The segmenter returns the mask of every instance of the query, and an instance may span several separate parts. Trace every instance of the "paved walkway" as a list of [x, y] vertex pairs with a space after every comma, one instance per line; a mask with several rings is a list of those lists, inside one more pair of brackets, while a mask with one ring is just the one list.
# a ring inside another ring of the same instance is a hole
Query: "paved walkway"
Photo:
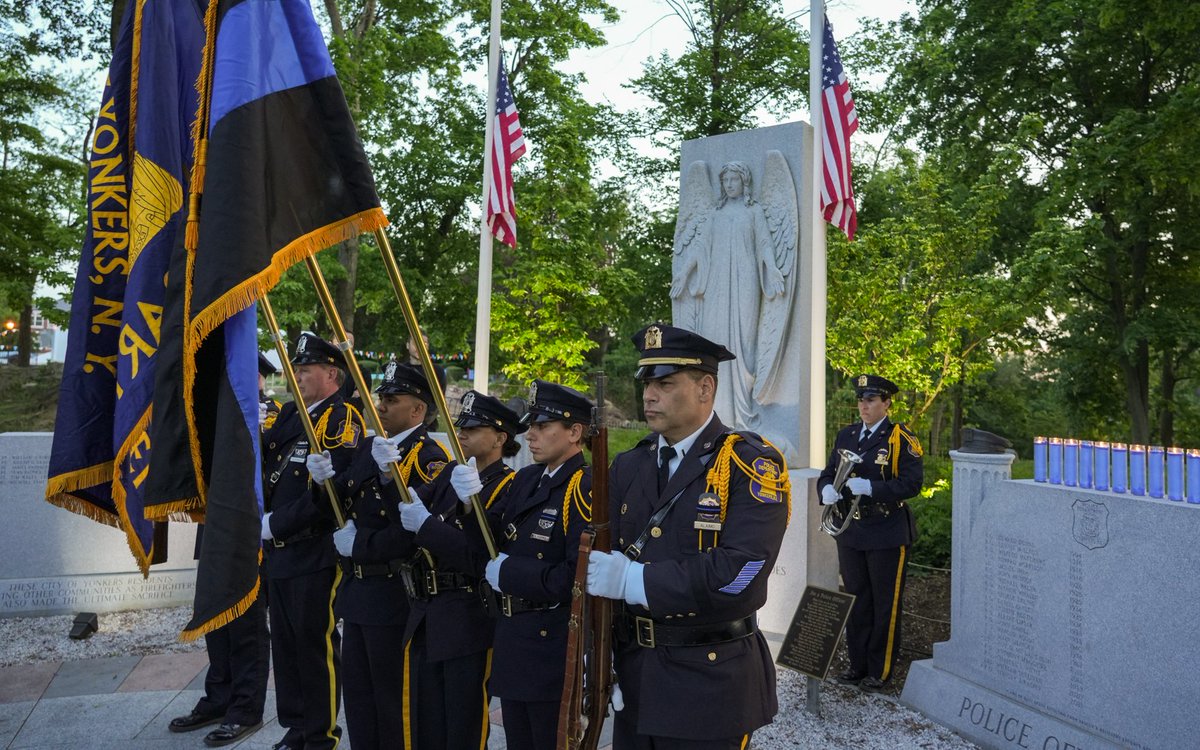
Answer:
[[[30, 750], [175, 750], [204, 748], [203, 737], [213, 726], [182, 735], [168, 732], [168, 723], [174, 717], [188, 713], [202, 694], [207, 661], [205, 651], [184, 653], [102, 658], [62, 662], [43, 662], [0, 668], [0, 748]], [[263, 727], [233, 746], [248, 750], [269, 748], [284, 735], [275, 718], [274, 681], [270, 678]], [[489, 750], [506, 748], [497, 700], [493, 701]], [[609, 748], [610, 726], [602, 740], [602, 750]], [[343, 739], [339, 750], [352, 750], [348, 739]]]

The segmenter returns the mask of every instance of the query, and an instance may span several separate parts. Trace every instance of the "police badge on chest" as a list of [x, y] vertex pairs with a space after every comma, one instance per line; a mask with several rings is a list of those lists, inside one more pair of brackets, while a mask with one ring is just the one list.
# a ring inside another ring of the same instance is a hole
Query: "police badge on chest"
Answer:
[[300, 441], [293, 447], [292, 452], [289, 458], [289, 462], [295, 462], [304, 463], [306, 460], [309, 452], [308, 449], [308, 445], [306, 441]]
[[540, 531], [535, 531], [531, 534], [531, 538], [544, 542], [550, 541], [552, 531], [557, 522], [558, 509], [552, 508], [543, 508], [537, 522], [537, 526]]
[[695, 530], [719, 532], [723, 528], [720, 519], [720, 500], [718, 495], [706, 492], [700, 495], [697, 502], [697, 516], [693, 525]]

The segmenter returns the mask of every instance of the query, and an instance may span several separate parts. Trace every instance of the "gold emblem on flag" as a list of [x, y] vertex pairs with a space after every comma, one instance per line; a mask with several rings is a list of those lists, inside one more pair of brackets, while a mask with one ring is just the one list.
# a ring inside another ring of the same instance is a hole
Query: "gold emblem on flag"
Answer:
[[662, 347], [662, 330], [656, 326], [652, 326], [647, 329], [645, 336], [645, 349], [658, 349]]

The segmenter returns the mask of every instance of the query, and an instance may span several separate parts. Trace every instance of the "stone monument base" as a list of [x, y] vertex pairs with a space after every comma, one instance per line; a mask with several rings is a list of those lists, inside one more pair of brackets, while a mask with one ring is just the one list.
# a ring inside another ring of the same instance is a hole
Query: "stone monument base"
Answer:
[[1124, 746], [1111, 742], [1078, 726], [1009, 699], [996, 692], [935, 666], [934, 660], [912, 661], [900, 701], [984, 748], [991, 750], [1007, 750], [1014, 748], [1037, 750], [1119, 750]]

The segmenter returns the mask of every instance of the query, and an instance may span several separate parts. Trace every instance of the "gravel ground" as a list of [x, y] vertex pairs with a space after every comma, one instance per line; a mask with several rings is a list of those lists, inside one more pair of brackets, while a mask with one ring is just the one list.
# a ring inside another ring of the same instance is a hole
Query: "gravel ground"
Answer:
[[[855, 748], [859, 750], [949, 750], [976, 746], [901, 705], [890, 695], [870, 695], [828, 682], [822, 685], [820, 718], [806, 712], [806, 678], [790, 669], [778, 668], [779, 711], [774, 723], [753, 734], [752, 750], [826, 750], [830, 748]], [[36, 662], [203, 650], [203, 640], [189, 643], [179, 642], [178, 635], [190, 616], [190, 606], [104, 614], [99, 615], [99, 631], [88, 639], [77, 641], [67, 638], [73, 618], [69, 616], [0, 619], [0, 666]]]

